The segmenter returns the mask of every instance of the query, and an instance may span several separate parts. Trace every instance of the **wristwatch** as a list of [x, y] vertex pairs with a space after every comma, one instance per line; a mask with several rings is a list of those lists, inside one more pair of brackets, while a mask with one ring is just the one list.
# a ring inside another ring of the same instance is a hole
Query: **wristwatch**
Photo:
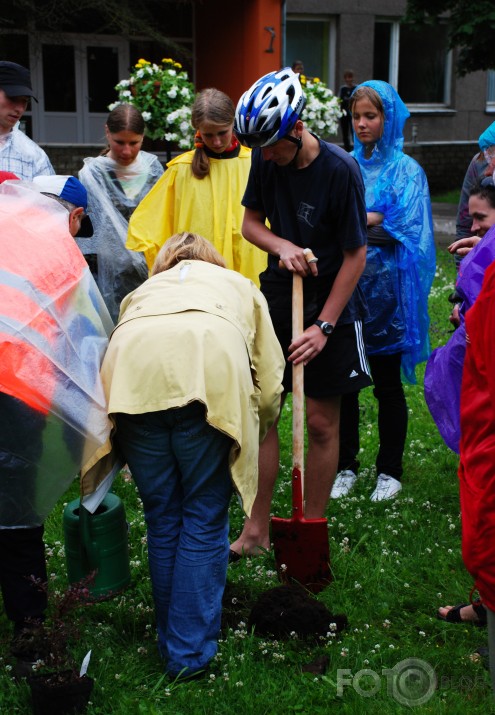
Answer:
[[314, 324], [318, 326], [324, 335], [328, 337], [330, 335], [331, 335], [334, 329], [334, 325], [328, 322], [320, 320], [316, 320]]

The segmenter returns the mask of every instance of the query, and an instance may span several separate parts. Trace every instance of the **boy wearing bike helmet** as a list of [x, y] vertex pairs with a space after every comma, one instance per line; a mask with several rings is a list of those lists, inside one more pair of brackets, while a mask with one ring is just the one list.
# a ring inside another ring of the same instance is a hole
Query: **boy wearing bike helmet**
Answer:
[[[251, 170], [243, 201], [245, 209], [242, 232], [246, 239], [268, 253], [268, 268], [260, 275], [261, 289], [267, 299], [273, 323], [287, 360], [284, 378], [284, 395], [291, 390], [291, 365], [304, 362], [308, 450], [305, 480], [305, 518], [323, 517], [336, 471], [339, 447], [340, 395], [357, 391], [371, 384], [362, 336], [362, 321], [366, 312], [365, 302], [357, 284], [366, 262], [366, 214], [363, 183], [358, 165], [345, 151], [320, 139], [305, 128], [301, 116], [306, 101], [298, 77], [289, 67], [264, 76], [242, 95], [236, 110], [234, 130], [241, 143], [253, 148]], [[231, 561], [270, 548], [269, 521], [271, 498], [278, 470], [278, 432], [275, 423], [260, 448], [260, 468], [258, 492], [250, 519], [246, 519], [241, 537], [231, 546]], [[291, 315], [292, 272], [304, 277], [304, 333], [292, 340]], [[307, 264], [304, 248], [311, 248], [319, 262]]]

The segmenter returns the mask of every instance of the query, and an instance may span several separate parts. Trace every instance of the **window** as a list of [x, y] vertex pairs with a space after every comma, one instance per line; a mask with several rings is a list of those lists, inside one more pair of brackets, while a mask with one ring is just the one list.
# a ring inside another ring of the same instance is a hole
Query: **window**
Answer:
[[286, 66], [291, 66], [295, 59], [303, 60], [305, 74], [310, 77], [316, 76], [325, 82], [328, 86], [332, 87], [335, 75], [335, 23], [328, 18], [315, 16], [308, 17], [300, 16], [287, 17], [286, 33], [285, 56], [284, 62]]
[[59, 45], [43, 44], [42, 49], [43, 71], [44, 105], [45, 111], [76, 112], [75, 70], [74, 47], [69, 45]]
[[448, 49], [447, 26], [442, 24], [418, 28], [407, 24], [401, 24], [397, 21], [380, 20], [375, 23], [373, 77], [387, 81], [395, 87], [404, 101], [409, 105], [426, 105], [430, 107], [444, 107], [450, 103], [451, 54]]

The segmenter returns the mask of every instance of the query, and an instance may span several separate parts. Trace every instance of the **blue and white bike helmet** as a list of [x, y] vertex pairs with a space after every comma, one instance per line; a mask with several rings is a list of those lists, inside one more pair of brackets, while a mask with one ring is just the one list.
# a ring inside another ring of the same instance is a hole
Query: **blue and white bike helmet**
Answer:
[[237, 105], [235, 114], [234, 131], [240, 143], [249, 147], [265, 147], [273, 144], [288, 135], [303, 111], [306, 100], [297, 74], [287, 67], [281, 70], [267, 74], [255, 82], [241, 97]]

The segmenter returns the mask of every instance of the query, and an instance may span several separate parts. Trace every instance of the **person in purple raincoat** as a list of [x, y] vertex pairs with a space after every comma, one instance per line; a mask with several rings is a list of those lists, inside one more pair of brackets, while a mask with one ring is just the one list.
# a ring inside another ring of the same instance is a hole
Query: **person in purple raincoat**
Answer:
[[[471, 230], [473, 234], [469, 249], [459, 266], [459, 272], [456, 288], [461, 300], [452, 322], [458, 326], [446, 345], [436, 349], [431, 355], [426, 367], [424, 383], [425, 398], [433, 418], [442, 437], [449, 448], [459, 454], [460, 430], [460, 396], [466, 344], [465, 314], [475, 302], [481, 289], [485, 272], [488, 267], [495, 259], [495, 186], [492, 179], [486, 179], [472, 189], [469, 198], [469, 212], [472, 222]], [[486, 624], [486, 612], [479, 598], [470, 603], [461, 603], [455, 606], [448, 605], [438, 609], [437, 617], [450, 623], [459, 623], [470, 622], [476, 625]], [[453, 243], [449, 248], [451, 254], [455, 252], [458, 245], [465, 246], [470, 239], [464, 238]]]
[[460, 422], [460, 392], [466, 342], [464, 316], [466, 312], [474, 303], [480, 291], [485, 270], [495, 258], [495, 186], [490, 178], [472, 189], [469, 199], [469, 210], [472, 220], [471, 230], [480, 240], [465, 257], [460, 265], [456, 289], [462, 301], [455, 319], [459, 325], [445, 346], [437, 348], [431, 355], [426, 366], [424, 385], [426, 402], [439, 431], [447, 446], [455, 452], [459, 454]]

